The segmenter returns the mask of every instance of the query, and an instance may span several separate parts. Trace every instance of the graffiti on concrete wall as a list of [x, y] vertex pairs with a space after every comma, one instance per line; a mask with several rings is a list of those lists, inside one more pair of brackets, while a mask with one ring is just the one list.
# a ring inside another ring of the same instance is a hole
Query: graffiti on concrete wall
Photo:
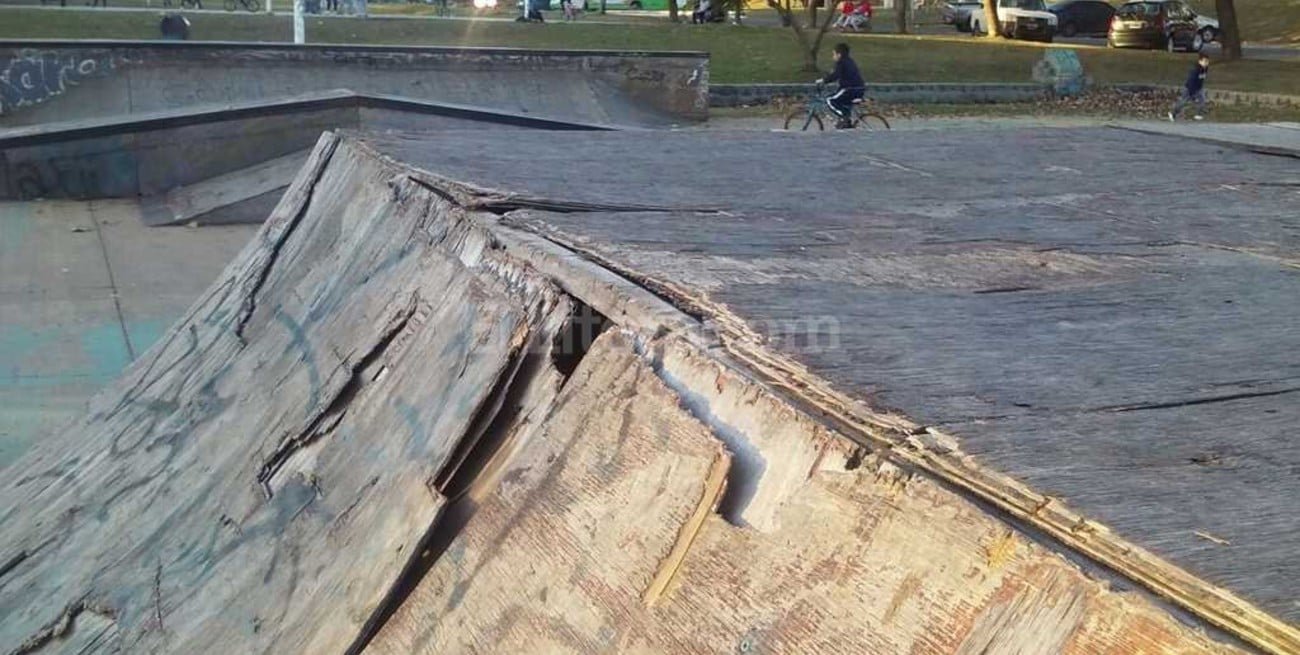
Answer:
[[9, 60], [0, 71], [0, 116], [14, 112], [23, 107], [39, 104], [65, 93], [72, 87], [87, 79], [109, 76], [112, 71], [129, 62], [126, 57], [106, 51], [83, 52], [23, 50]]
[[112, 149], [107, 152], [88, 154], [70, 154], [66, 156], [42, 157], [6, 162], [0, 159], [0, 198], [19, 200], [48, 199], [88, 199], [136, 195], [138, 187], [135, 157], [124, 149]]

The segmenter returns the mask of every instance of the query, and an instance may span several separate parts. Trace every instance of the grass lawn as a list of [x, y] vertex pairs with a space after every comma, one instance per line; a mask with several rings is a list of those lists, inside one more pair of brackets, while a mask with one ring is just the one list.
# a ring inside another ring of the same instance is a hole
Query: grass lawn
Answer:
[[[526, 25], [509, 22], [311, 17], [308, 21], [308, 40], [323, 43], [393, 44], [642, 50], [700, 50], [712, 53], [712, 80], [718, 83], [806, 81], [816, 75], [801, 70], [801, 60], [791, 30], [776, 27], [670, 24], [625, 25], [569, 24]], [[823, 49], [823, 67], [829, 67], [829, 44], [841, 38], [850, 42], [869, 82], [1027, 82], [1034, 62], [1042, 57], [1044, 45], [1019, 42], [987, 42], [967, 36], [830, 35]], [[157, 15], [151, 12], [109, 12], [4, 8], [0, 10], [0, 38], [148, 39], [157, 37]], [[1099, 48], [1078, 48], [1086, 72], [1101, 84], [1123, 82], [1180, 84], [1192, 62], [1191, 55], [1141, 51], [1111, 51]], [[1209, 80], [1212, 88], [1300, 95], [1300, 62], [1249, 60], [1215, 66]], [[292, 20], [287, 16], [215, 13], [192, 14], [192, 39], [203, 40], [290, 41]]]

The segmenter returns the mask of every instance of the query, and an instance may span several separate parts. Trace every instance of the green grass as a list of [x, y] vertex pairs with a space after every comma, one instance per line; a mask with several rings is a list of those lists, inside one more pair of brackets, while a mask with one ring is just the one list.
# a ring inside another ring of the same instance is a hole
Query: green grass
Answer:
[[[326, 18], [309, 18], [307, 35], [311, 42], [332, 43], [497, 46], [639, 50], [703, 50], [712, 54], [712, 80], [718, 83], [806, 81], [816, 76], [801, 70], [801, 60], [791, 30], [777, 27], [694, 26], [681, 24], [625, 25], [568, 24], [525, 25], [508, 22]], [[849, 40], [869, 82], [1029, 82], [1033, 63], [1042, 57], [1044, 46], [1021, 42], [985, 41], [965, 36], [917, 37], [886, 35], [829, 36], [822, 54], [838, 39]], [[92, 38], [147, 39], [157, 36], [157, 15], [151, 12], [98, 12], [91, 10], [50, 10], [0, 8], [0, 38]], [[1191, 63], [1191, 56], [1144, 51], [1112, 51], [1099, 48], [1079, 48], [1085, 71], [1099, 83], [1141, 82], [1180, 85]], [[1300, 62], [1248, 60], [1214, 65], [1209, 81], [1212, 88], [1300, 95]], [[207, 13], [190, 15], [194, 40], [287, 41], [292, 37], [290, 17], [243, 14]]]

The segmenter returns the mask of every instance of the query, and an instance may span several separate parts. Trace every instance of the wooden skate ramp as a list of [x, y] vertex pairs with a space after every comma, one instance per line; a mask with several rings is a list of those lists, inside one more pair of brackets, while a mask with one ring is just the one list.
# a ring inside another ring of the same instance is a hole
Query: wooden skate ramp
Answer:
[[[565, 248], [516, 227], [546, 208], [576, 220], [635, 210], [686, 211], [691, 203], [627, 203], [497, 193], [402, 164], [359, 136], [325, 135], [257, 238], [168, 334], [92, 404], [86, 418], [16, 462], [0, 490], [0, 653], [667, 653], [1150, 654], [1243, 652], [1240, 638], [1273, 653], [1291, 652], [1294, 629], [1075, 514], [1082, 536], [1072, 541], [1050, 531], [1066, 510], [1045, 506], [1041, 517], [1020, 514], [976, 481], [1027, 494], [1028, 490], [921, 431], [904, 437], [841, 418], [816, 398], [820, 383], [810, 373], [797, 384], [772, 374], [782, 360], [722, 312], [713, 326]], [[1126, 548], [1158, 574], [1201, 596], [1173, 599], [1196, 614], [1186, 615], [1123, 582], [1134, 573], [1078, 545]], [[1236, 622], [1224, 621], [1211, 597], [1239, 602]], [[438, 135], [420, 145], [433, 158], [452, 138]]]

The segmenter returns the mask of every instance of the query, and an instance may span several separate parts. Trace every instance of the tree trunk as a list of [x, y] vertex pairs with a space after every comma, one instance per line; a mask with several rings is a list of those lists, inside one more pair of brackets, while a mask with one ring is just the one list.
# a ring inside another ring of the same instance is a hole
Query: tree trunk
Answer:
[[600, 0], [599, 8], [599, 12], [602, 16], [606, 14], [606, 0]]
[[896, 13], [898, 24], [898, 33], [903, 34], [909, 34], [910, 30], [912, 6], [911, 0], [896, 0]]
[[782, 0], [767, 0], [768, 7], [778, 12], [782, 24], [789, 25], [794, 32], [804, 63], [803, 71], [811, 73], [819, 72], [818, 61], [818, 53], [822, 41], [834, 20], [838, 6], [842, 0], [828, 0], [825, 16], [820, 24], [815, 22], [816, 6], [810, 1], [808, 5], [809, 18], [815, 21], [803, 25], [795, 16], [792, 4], [787, 0], [782, 5]]
[[1241, 40], [1235, 8], [1234, 0], [1216, 0], [1215, 4], [1220, 26], [1220, 31], [1217, 37], [1221, 44], [1222, 50], [1222, 57], [1226, 60], [1236, 60], [1242, 58], [1242, 49]]
[[668, 0], [669, 19], [671, 23], [677, 23], [679, 20], [679, 15], [677, 3], [677, 0]]
[[997, 13], [996, 0], [983, 0], [983, 8], [984, 16], [983, 23], [986, 29], [987, 36], [994, 37], [1001, 36], [1001, 31]]

